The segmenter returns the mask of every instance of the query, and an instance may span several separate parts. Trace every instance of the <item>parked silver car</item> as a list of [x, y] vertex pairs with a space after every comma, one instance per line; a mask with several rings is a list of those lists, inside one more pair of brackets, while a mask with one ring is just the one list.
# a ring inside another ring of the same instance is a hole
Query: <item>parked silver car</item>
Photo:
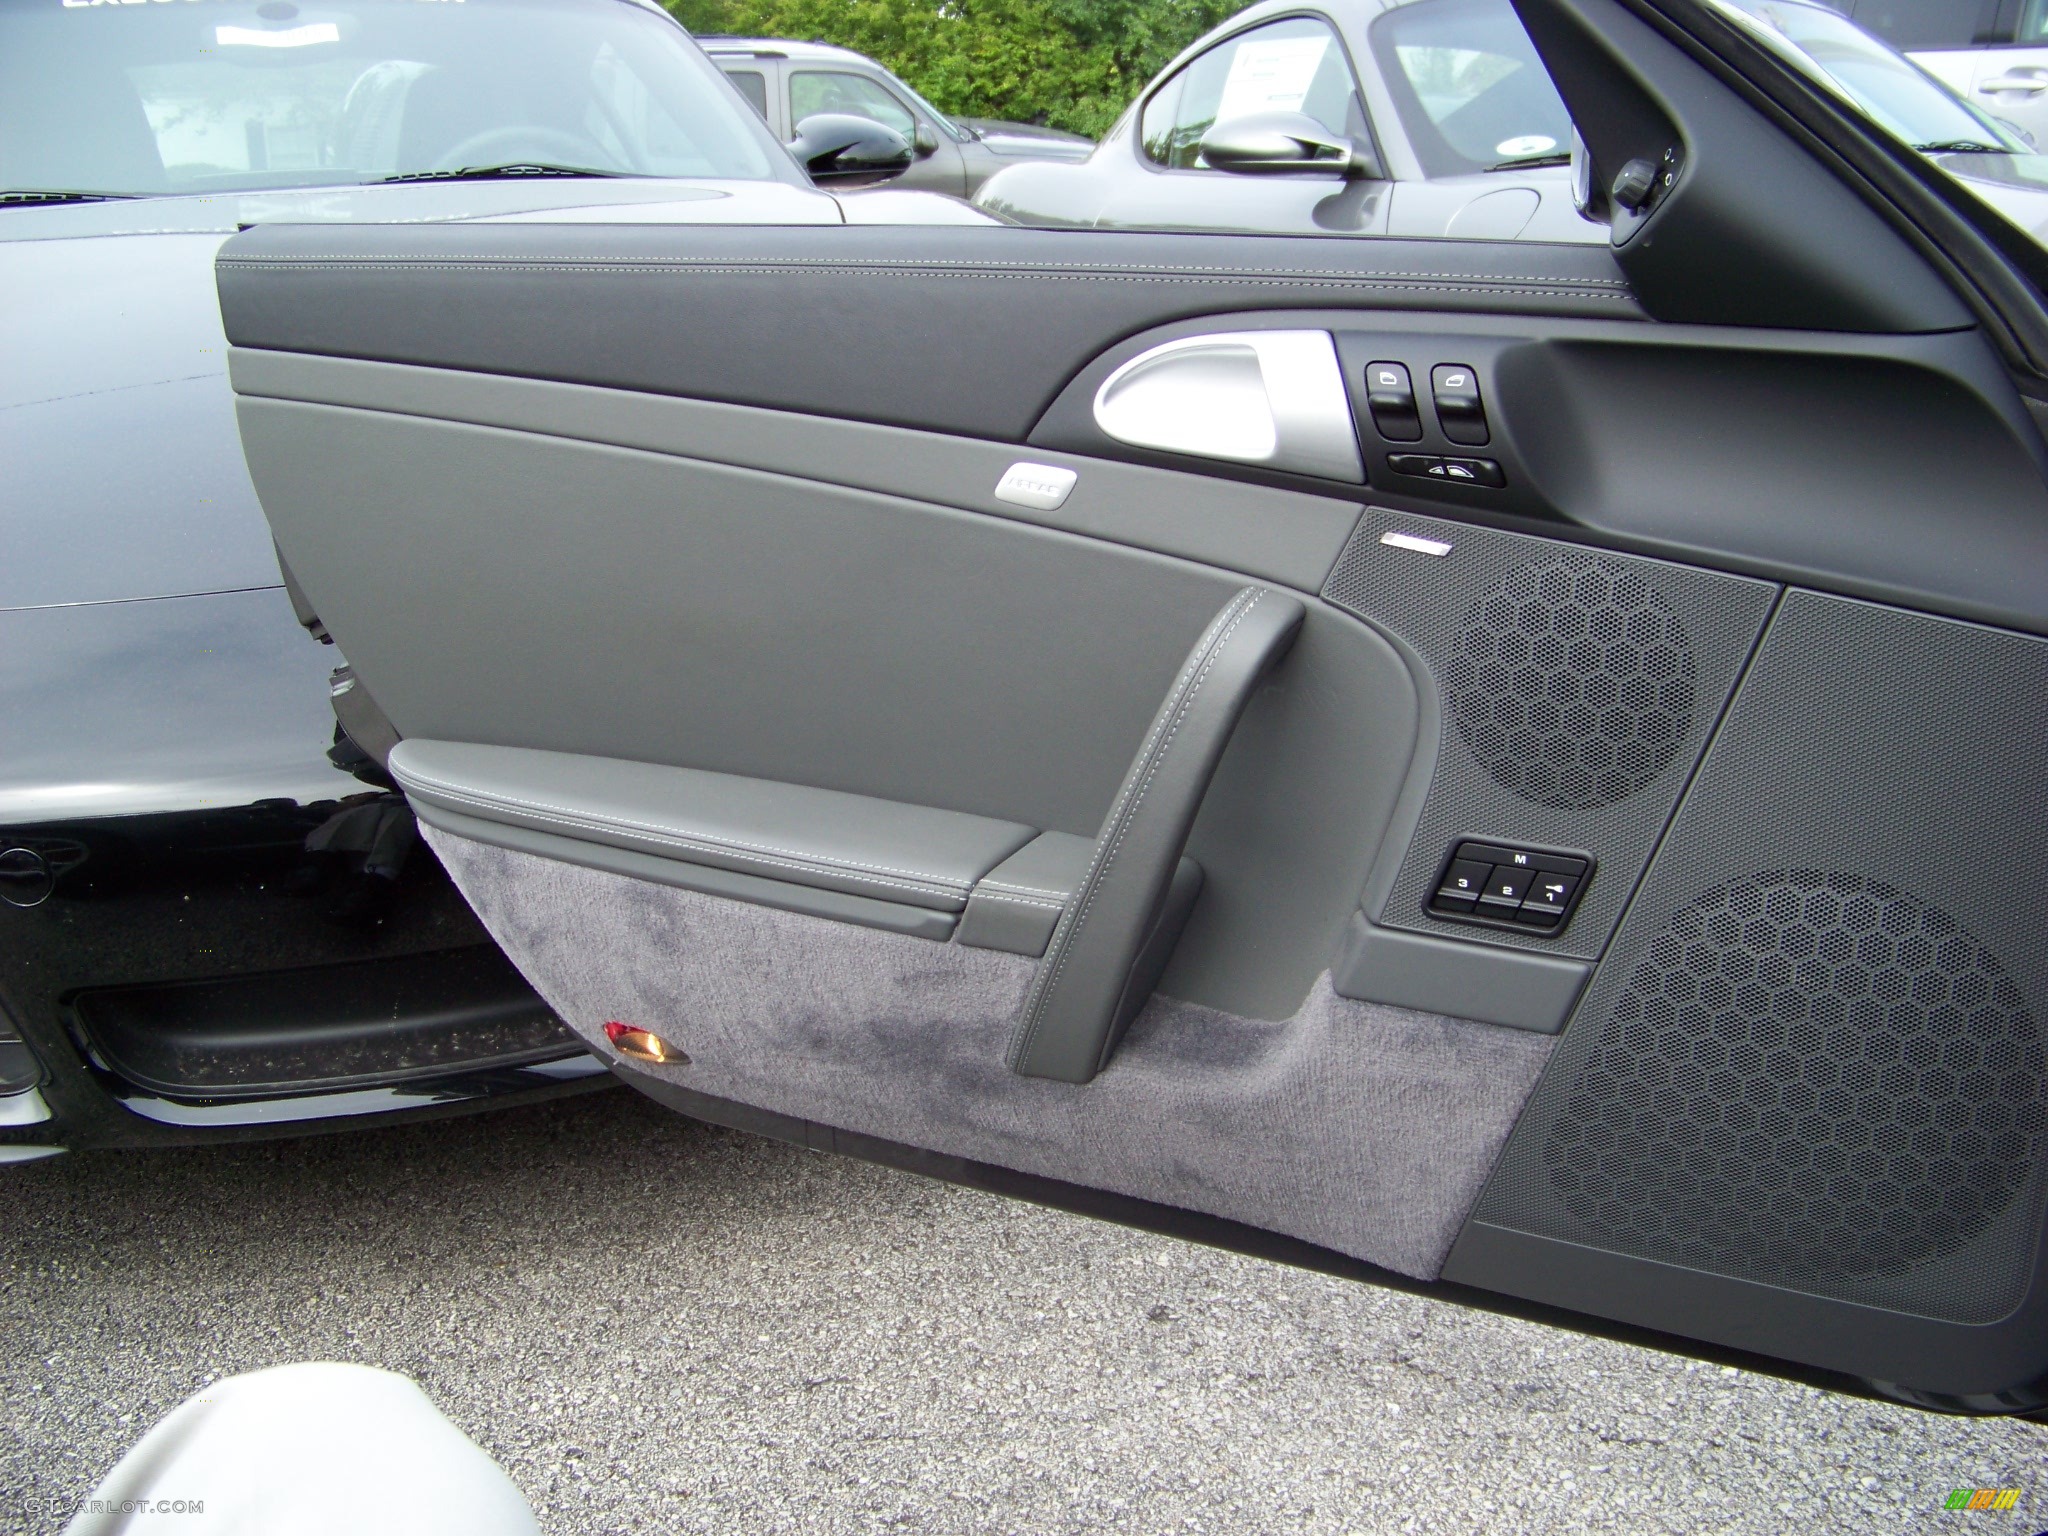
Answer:
[[2021, 128], [2041, 144], [2048, 144], [2048, 0], [1837, 0], [1837, 6], [1865, 29], [1885, 39], [1975, 105]]
[[699, 39], [704, 49], [785, 141], [797, 139], [799, 123], [817, 114], [849, 115], [874, 120], [902, 135], [912, 145], [916, 159], [890, 185], [903, 189], [971, 196], [997, 171], [1023, 160], [1081, 161], [1093, 151], [1093, 140], [1056, 129], [1006, 121], [949, 118], [877, 61], [857, 52], [816, 42], [714, 36]]
[[1577, 214], [1570, 189], [1571, 120], [1509, 0], [1338, 0], [1313, 12], [1290, 0], [1262, 0], [1195, 42], [1150, 85], [1083, 166], [1022, 165], [991, 178], [974, 200], [985, 209], [1023, 224], [1604, 242], [1608, 233]]

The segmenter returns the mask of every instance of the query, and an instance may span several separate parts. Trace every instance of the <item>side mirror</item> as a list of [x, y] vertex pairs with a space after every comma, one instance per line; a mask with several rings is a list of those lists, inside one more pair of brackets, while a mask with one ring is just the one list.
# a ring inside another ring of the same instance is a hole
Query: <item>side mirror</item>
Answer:
[[1593, 171], [1591, 155], [1575, 125], [1571, 134], [1569, 163], [1573, 204], [1580, 216], [1590, 221], [1603, 222], [1600, 209], [1595, 206]]
[[1199, 153], [1210, 168], [1238, 174], [1326, 174], [1349, 178], [1378, 178], [1379, 170], [1371, 155], [1349, 139], [1334, 134], [1310, 116], [1295, 112], [1270, 112], [1234, 118], [1213, 125], [1200, 141]]
[[919, 122], [916, 126], [913, 141], [913, 148], [918, 158], [925, 158], [936, 152], [939, 146], [939, 141], [936, 134], [929, 124]]
[[789, 148], [817, 184], [840, 186], [865, 185], [899, 175], [911, 165], [914, 157], [911, 143], [902, 134], [874, 120], [849, 114], [819, 113], [799, 121]]

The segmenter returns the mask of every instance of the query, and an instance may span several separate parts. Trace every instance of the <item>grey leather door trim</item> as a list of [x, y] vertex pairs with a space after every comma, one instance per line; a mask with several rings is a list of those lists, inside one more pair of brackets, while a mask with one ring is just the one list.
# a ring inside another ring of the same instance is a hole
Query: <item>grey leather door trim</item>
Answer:
[[954, 914], [743, 873], [465, 814], [422, 799], [414, 805], [423, 824], [474, 842], [572, 865], [765, 907], [941, 942], [952, 938], [958, 921]]
[[1180, 871], [1181, 854], [1215, 768], [1260, 678], [1292, 644], [1305, 619], [1303, 604], [1269, 589], [1247, 586], [1226, 603], [1193, 647], [1148, 730], [1096, 839], [1089, 870], [1062, 914], [1029, 992], [1010, 1058], [1019, 1074], [1085, 1083], [1101, 1070], [1126, 1024], [1144, 1004], [1178, 934], [1177, 924], [1168, 932], [1161, 918], [1192, 904], [1199, 883]]
[[1333, 989], [1341, 996], [1551, 1034], [1561, 1031], [1593, 967], [1585, 962], [1379, 927], [1355, 913], [1345, 945], [1331, 972]]
[[408, 738], [392, 750], [389, 767], [411, 799], [460, 814], [776, 880], [951, 913], [962, 910], [976, 881], [1033, 838], [1035, 830], [1015, 823], [750, 777], [558, 752]]
[[1229, 310], [1334, 307], [1640, 318], [1610, 251], [1588, 246], [935, 227], [733, 228], [478, 224], [259, 226], [226, 242], [216, 267], [227, 337], [235, 345], [557, 379], [1022, 441], [1053, 396], [1110, 340], [1178, 319]]
[[637, 449], [770, 472], [979, 512], [1181, 557], [1313, 593], [1323, 585], [1360, 514], [1356, 502], [1071, 454], [1039, 453], [1037, 459], [1076, 471], [1078, 480], [1060, 508], [1035, 509], [996, 499], [994, 488], [1019, 455], [1015, 446], [819, 416], [549, 381], [236, 348], [229, 355], [230, 377], [239, 396], [387, 412]]

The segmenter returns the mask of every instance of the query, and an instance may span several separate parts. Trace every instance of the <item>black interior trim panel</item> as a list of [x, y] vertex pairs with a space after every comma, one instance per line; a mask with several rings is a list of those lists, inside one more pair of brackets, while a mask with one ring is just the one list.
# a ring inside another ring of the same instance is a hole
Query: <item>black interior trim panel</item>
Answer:
[[[1982, 334], [1969, 330], [1886, 337], [1806, 331], [1468, 315], [1418, 316], [1330, 309], [1281, 315], [1221, 314], [1150, 330], [1106, 349], [1063, 390], [1030, 435], [1032, 447], [1330, 491], [1335, 484], [1130, 447], [1109, 437], [1093, 419], [1095, 392], [1127, 360], [1160, 343], [1199, 333], [1317, 326], [1336, 336], [1373, 499], [1548, 531], [1561, 523], [1618, 548], [2040, 632], [2048, 632], [2048, 587], [2038, 577], [2048, 556], [2048, 453], [2031, 415]], [[1364, 375], [1376, 362], [1404, 368], [1413, 386], [1412, 426], [1376, 420]], [[1473, 374], [1483, 415], [1475, 433], [1445, 419], [1431, 379], [1452, 364]], [[1402, 471], [1409, 459], [1493, 464], [1501, 484], [1465, 483]]]
[[1049, 231], [1001, 228], [725, 228], [482, 224], [454, 226], [263, 225], [230, 239], [216, 265], [224, 324], [233, 345], [580, 382], [1021, 441], [1062, 386], [1111, 340], [1188, 316], [1230, 310], [1350, 306], [1635, 319], [1639, 312], [1609, 253], [1596, 247], [1515, 244], [1505, 273], [1499, 247], [1479, 243]]

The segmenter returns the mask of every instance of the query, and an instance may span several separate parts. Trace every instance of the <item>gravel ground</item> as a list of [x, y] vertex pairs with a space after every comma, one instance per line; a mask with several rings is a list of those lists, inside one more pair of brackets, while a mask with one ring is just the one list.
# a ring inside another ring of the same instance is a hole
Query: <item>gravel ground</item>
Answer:
[[[1921, 1415], [1295, 1271], [684, 1122], [623, 1091], [544, 1108], [258, 1147], [79, 1156], [6, 1170], [15, 1214], [0, 1235], [5, 1420], [0, 1425], [0, 1531], [46, 1529], [27, 1510], [81, 1497], [157, 1415], [219, 1375], [310, 1357], [361, 1360], [408, 1373], [519, 1482], [550, 1532], [1332, 1532], [2034, 1532], [2048, 1523], [2048, 1429]], [[1941, 1513], [1950, 1488], [2023, 1486], [2018, 1513]]]

